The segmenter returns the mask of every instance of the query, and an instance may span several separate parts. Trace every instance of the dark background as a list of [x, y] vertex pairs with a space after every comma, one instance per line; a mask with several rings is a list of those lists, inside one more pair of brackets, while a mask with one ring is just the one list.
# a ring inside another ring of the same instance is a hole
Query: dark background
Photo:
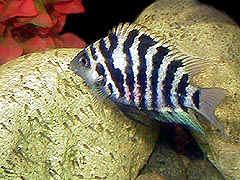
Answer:
[[[91, 43], [100, 38], [105, 36], [112, 27], [117, 25], [121, 22], [133, 22], [136, 18], [143, 10], [155, 0], [83, 0], [83, 4], [86, 10], [86, 14], [79, 14], [69, 15], [65, 26], [63, 32], [72, 32], [85, 40], [87, 44]], [[226, 1], [218, 0], [198, 0], [201, 2], [213, 6], [218, 9], [223, 11], [229, 15], [239, 23], [240, 11], [238, 3], [238, 0], [230, 0]]]

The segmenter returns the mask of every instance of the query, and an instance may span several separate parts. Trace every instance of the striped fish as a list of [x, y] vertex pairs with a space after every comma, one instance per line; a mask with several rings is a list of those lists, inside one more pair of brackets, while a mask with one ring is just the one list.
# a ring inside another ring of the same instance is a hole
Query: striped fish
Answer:
[[202, 70], [208, 63], [207, 61], [199, 58], [193, 58], [183, 54], [176, 49], [170, 42], [162, 39], [142, 25], [125, 23], [120, 25], [115, 28], [105, 37], [88, 46], [83, 50], [71, 61], [70, 66], [73, 71], [85, 80], [88, 86], [100, 95], [112, 101], [121, 107], [134, 108], [149, 113], [155, 120], [182, 124], [193, 128], [203, 133], [200, 124], [189, 114], [189, 108], [197, 111], [220, 130], [223, 131], [223, 128], [214, 115], [215, 108], [225, 96], [225, 90], [218, 88], [203, 89], [192, 86], [189, 82], [191, 78]]

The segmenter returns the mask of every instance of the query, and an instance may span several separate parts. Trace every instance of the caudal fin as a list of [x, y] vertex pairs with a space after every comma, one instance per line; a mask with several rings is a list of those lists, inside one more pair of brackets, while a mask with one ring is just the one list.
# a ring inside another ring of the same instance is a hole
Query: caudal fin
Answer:
[[217, 128], [223, 133], [223, 126], [217, 121], [214, 113], [217, 105], [221, 102], [222, 99], [226, 96], [227, 92], [225, 89], [217, 88], [204, 88], [200, 90], [200, 98], [199, 113], [200, 113], [206, 118]]

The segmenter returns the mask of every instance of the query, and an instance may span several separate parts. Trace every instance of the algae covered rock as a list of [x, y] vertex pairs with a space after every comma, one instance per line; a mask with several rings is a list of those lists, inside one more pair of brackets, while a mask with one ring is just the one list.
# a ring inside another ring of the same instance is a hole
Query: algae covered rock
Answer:
[[68, 69], [68, 64], [79, 51], [79, 49], [59, 49], [39, 53], [35, 53], [20, 57], [4, 65], [0, 66], [0, 157], [0, 178], [7, 179], [95, 179], [103, 178], [106, 179], [134, 179], [139, 171], [147, 160], [153, 148], [156, 136], [151, 130], [126, 118], [115, 108], [96, 101], [87, 87], [83, 85], [81, 78]]
[[[225, 180], [223, 176], [221, 174], [207, 159], [197, 158], [191, 158], [191, 159], [186, 156], [181, 155], [175, 151], [170, 147], [168, 143], [163, 143], [161, 140], [161, 142], [154, 151], [151, 156], [148, 162], [148, 163], [141, 172], [142, 174], [140, 177], [142, 176], [143, 177], [151, 173], [156, 175], [156, 180], [157, 180], [158, 175], [169, 180]], [[152, 180], [155, 180], [155, 178], [152, 178]], [[136, 180], [140, 180], [140, 178], [139, 179]]]
[[238, 25], [225, 14], [211, 7], [202, 4], [194, 0], [158, 0], [141, 13], [136, 22], [144, 25], [153, 30], [167, 39], [171, 39], [180, 50], [187, 54], [198, 57], [209, 59], [213, 64], [207, 68], [206, 71], [193, 78], [193, 83], [198, 86], [207, 88], [210, 87], [220, 87], [226, 89], [228, 92], [228, 96], [217, 108], [215, 113], [218, 119], [225, 127], [226, 138], [221, 138], [215, 129], [211, 128], [207, 129], [208, 140], [212, 150], [214, 150], [215, 155], [209, 154], [209, 157], [214, 163], [224, 174], [229, 179], [240, 179], [240, 104], [240, 33], [240, 29]]

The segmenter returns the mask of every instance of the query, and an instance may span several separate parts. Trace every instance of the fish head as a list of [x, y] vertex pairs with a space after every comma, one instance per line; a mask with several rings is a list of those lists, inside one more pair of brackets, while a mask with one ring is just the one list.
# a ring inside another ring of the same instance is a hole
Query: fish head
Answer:
[[70, 66], [71, 70], [72, 70], [84, 80], [89, 87], [93, 87], [96, 82], [99, 78], [99, 76], [95, 69], [97, 64], [92, 58], [89, 54], [87, 50], [88, 49], [83, 49], [82, 51], [78, 53], [76, 57], [70, 62]]

